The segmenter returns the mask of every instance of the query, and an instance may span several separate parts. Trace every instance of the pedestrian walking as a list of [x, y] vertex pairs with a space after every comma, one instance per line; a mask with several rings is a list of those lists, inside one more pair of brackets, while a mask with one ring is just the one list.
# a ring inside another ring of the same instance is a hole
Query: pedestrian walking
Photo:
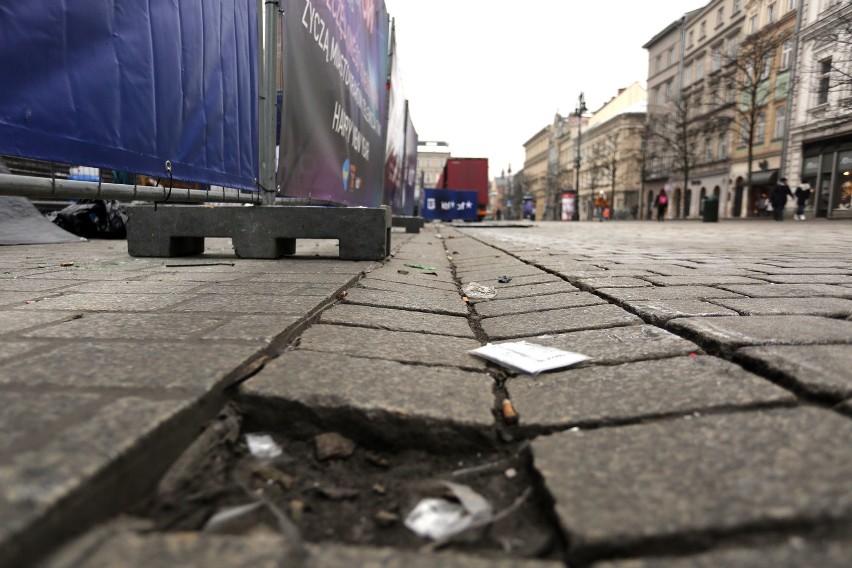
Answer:
[[661, 223], [664, 219], [666, 214], [668, 203], [668, 198], [665, 190], [661, 189], [655, 200], [655, 204], [657, 209], [657, 220]]
[[812, 192], [809, 183], [802, 182], [801, 186], [798, 186], [794, 194], [797, 202], [797, 206], [794, 220], [805, 220], [804, 211]]
[[772, 191], [770, 195], [770, 202], [772, 206], [775, 221], [783, 221], [783, 211], [787, 201], [787, 197], [793, 198], [794, 196], [787, 183], [786, 178], [781, 178], [779, 182]]

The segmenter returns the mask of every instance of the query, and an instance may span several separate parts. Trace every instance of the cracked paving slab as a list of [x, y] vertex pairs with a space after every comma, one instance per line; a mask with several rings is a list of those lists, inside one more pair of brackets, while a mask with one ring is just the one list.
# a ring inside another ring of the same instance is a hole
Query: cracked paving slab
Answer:
[[685, 547], [701, 541], [703, 535], [731, 535], [743, 530], [768, 530], [793, 524], [806, 525], [847, 522], [852, 512], [852, 447], [836, 441], [852, 437], [852, 422], [836, 413], [814, 408], [797, 408], [746, 412], [585, 431], [567, 432], [538, 438], [532, 445], [534, 462], [555, 501], [556, 513], [569, 538], [571, 558], [589, 560], [604, 554], [613, 555], [651, 544]]
[[401, 331], [454, 336], [475, 339], [475, 336], [466, 318], [421, 312], [412, 312], [400, 310], [350, 304], [339, 304], [322, 313], [319, 323], [333, 324], [380, 329], [391, 331]]
[[319, 357], [307, 351], [291, 351], [270, 362], [263, 370], [240, 387], [240, 395], [263, 422], [288, 429], [301, 422], [341, 427], [352, 436], [371, 438], [395, 445], [430, 446], [456, 445], [468, 443], [493, 443], [494, 418], [491, 411], [494, 405], [493, 379], [483, 372], [470, 372], [452, 368], [424, 367], [377, 359], [368, 359], [332, 353]]

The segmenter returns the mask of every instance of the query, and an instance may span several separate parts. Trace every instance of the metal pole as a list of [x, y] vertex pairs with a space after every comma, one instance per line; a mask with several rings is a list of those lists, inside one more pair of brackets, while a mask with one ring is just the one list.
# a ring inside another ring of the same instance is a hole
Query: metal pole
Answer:
[[279, 2], [275, 0], [265, 0], [263, 13], [264, 45], [260, 61], [262, 70], [260, 80], [262, 112], [260, 114], [261, 119], [260, 136], [260, 181], [261, 201], [262, 205], [274, 205], [277, 191], [275, 175], [275, 136], [277, 87], [276, 82], [276, 76], [278, 13]]
[[[166, 188], [158, 186], [145, 186], [45, 178], [6, 174], [0, 174], [0, 195], [48, 199], [101, 199], [131, 201], [145, 201], [193, 203], [232, 203], [257, 204], [257, 192], [245, 192], [232, 188], [222, 188], [214, 190], [203, 190], [179, 188]], [[306, 198], [283, 198], [279, 197], [272, 202], [276, 205], [335, 205], [331, 202]]]
[[576, 110], [576, 114], [578, 127], [578, 132], [576, 145], [575, 172], [575, 205], [572, 220], [579, 221], [579, 210], [580, 176], [580, 172], [581, 156], [580, 152], [581, 138], [581, 130], [582, 114], [586, 109], [584, 99], [584, 95], [582, 92], [579, 96]]
[[797, 9], [797, 17], [796, 28], [790, 63], [790, 75], [788, 87], [786, 111], [786, 115], [784, 119], [784, 135], [782, 141], [782, 149], [779, 167], [779, 177], [783, 177], [787, 176], [786, 168], [787, 160], [787, 154], [789, 150], [790, 134], [790, 126], [793, 108], [793, 101], [796, 79], [796, 73], [799, 44], [803, 15], [803, 0], [800, 0]]

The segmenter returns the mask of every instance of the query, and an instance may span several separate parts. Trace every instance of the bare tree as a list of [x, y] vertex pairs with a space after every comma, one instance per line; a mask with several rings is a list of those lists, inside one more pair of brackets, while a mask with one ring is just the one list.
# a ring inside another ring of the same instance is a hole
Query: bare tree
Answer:
[[[671, 167], [670, 171], [680, 173], [685, 193], [692, 172], [700, 160], [700, 150], [703, 138], [718, 127], [714, 120], [694, 117], [693, 102], [691, 98], [684, 96], [670, 102], [669, 113], [649, 115], [648, 124], [648, 138], [656, 148], [656, 152], [669, 162]], [[686, 201], [683, 200], [682, 207], [686, 208]], [[675, 216], [680, 216], [682, 212], [678, 211]]]
[[764, 110], [771, 97], [770, 81], [771, 71], [775, 55], [784, 42], [790, 40], [792, 36], [791, 31], [770, 28], [755, 32], [745, 38], [734, 55], [727, 57], [727, 65], [730, 72], [729, 81], [740, 95], [740, 100], [734, 105], [734, 119], [731, 124], [740, 131], [733, 133], [747, 149], [747, 168], [746, 187], [752, 187], [752, 164], [755, 144], [762, 142], [766, 126], [766, 115]]
[[615, 192], [620, 155], [619, 156], [620, 137], [620, 133], [616, 131], [605, 135], [593, 148], [593, 155], [592, 160], [596, 167], [600, 175], [601, 181], [609, 181], [610, 197], [609, 202], [610, 206], [610, 210], [614, 212]]

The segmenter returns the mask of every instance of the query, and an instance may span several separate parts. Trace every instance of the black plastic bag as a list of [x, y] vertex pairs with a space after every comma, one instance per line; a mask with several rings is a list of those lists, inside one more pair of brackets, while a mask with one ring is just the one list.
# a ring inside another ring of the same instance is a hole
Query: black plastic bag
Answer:
[[118, 201], [90, 200], [86, 199], [76, 202], [55, 213], [50, 214], [48, 218], [54, 223], [65, 230], [81, 237], [101, 239], [121, 239], [126, 238], [126, 214]]

